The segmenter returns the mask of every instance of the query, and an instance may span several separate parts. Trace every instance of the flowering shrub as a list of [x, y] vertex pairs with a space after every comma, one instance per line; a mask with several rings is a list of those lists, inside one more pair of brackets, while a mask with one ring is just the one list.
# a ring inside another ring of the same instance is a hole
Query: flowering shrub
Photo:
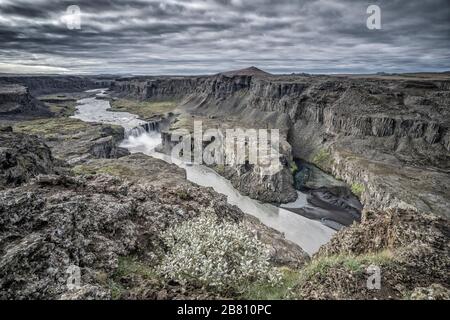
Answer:
[[237, 292], [244, 289], [246, 284], [257, 282], [275, 284], [279, 281], [280, 275], [269, 263], [269, 253], [265, 245], [255, 238], [246, 227], [240, 224], [225, 221], [220, 222], [214, 217], [209, 215], [195, 218], [187, 221], [164, 232], [163, 239], [170, 251], [158, 268], [158, 272], [167, 278], [176, 280], [184, 284], [188, 283], [201, 286], [217, 292]]

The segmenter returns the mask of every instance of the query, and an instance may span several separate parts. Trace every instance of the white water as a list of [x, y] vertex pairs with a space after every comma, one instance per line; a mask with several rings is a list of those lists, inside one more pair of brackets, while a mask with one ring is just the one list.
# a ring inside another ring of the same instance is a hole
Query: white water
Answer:
[[[154, 151], [155, 147], [161, 143], [161, 137], [159, 133], [144, 133], [138, 136], [128, 135], [121, 145], [133, 153], [140, 152], [176, 165], [186, 170], [188, 180], [201, 186], [211, 187], [219, 193], [226, 195], [229, 203], [238, 207], [245, 213], [255, 216], [264, 224], [283, 233], [287, 239], [297, 244], [310, 255], [316, 252], [322, 244], [327, 243], [335, 231], [317, 221], [311, 220], [287, 210], [272, 205], [259, 202], [241, 194], [224, 178], [211, 169], [200, 165], [191, 165], [187, 166], [183, 163], [168, 156]], [[145, 123], [138, 119], [136, 115], [124, 112], [111, 112], [106, 110], [110, 107], [108, 101], [91, 98], [79, 100], [78, 112], [74, 117], [87, 122], [98, 122], [121, 125], [128, 131]], [[284, 206], [298, 208], [306, 205], [306, 196], [299, 192], [299, 198], [294, 202]], [[101, 95], [105, 91], [98, 90]]]

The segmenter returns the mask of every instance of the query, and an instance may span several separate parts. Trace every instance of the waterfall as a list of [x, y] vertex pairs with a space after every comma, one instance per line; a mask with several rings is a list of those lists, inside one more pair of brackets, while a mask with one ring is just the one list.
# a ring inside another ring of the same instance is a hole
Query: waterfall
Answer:
[[159, 133], [160, 129], [159, 122], [155, 121], [151, 121], [153, 122], [147, 122], [131, 129], [126, 130], [125, 135], [126, 138], [133, 137], [138, 137], [144, 134], [149, 133]]

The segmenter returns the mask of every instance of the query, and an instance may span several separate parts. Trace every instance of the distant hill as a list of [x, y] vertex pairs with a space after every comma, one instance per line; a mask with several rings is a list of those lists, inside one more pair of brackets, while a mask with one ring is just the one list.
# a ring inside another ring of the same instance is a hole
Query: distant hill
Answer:
[[226, 72], [218, 73], [220, 74], [228, 76], [242, 75], [253, 76], [263, 76], [263, 77], [267, 76], [271, 76], [271, 74], [260, 69], [256, 67], [253, 66], [248, 68], [243, 69], [230, 71]]

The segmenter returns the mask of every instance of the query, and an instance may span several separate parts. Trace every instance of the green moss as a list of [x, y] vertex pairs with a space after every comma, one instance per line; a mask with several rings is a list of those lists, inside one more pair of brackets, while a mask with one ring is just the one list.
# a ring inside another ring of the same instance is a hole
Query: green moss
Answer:
[[144, 263], [140, 261], [136, 258], [131, 256], [126, 256], [124, 257], [120, 257], [118, 263], [118, 267], [114, 275], [116, 277], [125, 277], [131, 275], [138, 275], [146, 279], [152, 279], [158, 276], [156, 272], [155, 272], [153, 268]]
[[244, 289], [242, 295], [238, 298], [249, 300], [276, 300], [287, 299], [291, 298], [292, 290], [298, 282], [300, 274], [298, 271], [287, 268], [280, 268], [279, 270], [281, 273], [282, 277], [278, 284], [274, 286], [270, 284], [266, 283], [251, 283], [243, 285]]
[[294, 162], [296, 161], [292, 161], [290, 165], [290, 170], [293, 176], [294, 175], [298, 172], [298, 167], [296, 163]]
[[46, 103], [52, 113], [59, 117], [68, 117], [74, 115], [76, 110], [76, 102], [67, 102], [66, 104], [62, 104]]
[[351, 191], [359, 198], [360, 198], [362, 194], [365, 190], [365, 186], [359, 183], [355, 183], [351, 185]]
[[225, 167], [223, 166], [225, 165], [219, 164], [215, 166], [215, 171], [219, 173], [219, 174], [223, 174], [225, 171]]
[[30, 121], [26, 121], [18, 123], [14, 126], [14, 131], [19, 132], [38, 135], [47, 138], [55, 138], [57, 134], [66, 135], [74, 134], [85, 131], [88, 127], [89, 129], [89, 124], [77, 119], [62, 117], [64, 118], [50, 118], [34, 120]]
[[320, 149], [315, 155], [312, 160], [312, 163], [321, 169], [326, 170], [330, 168], [332, 164], [333, 160], [331, 154], [328, 150], [324, 149]]
[[119, 257], [118, 267], [108, 282], [108, 285], [111, 291], [112, 299], [120, 299], [128, 289], [122, 284], [121, 279], [137, 276], [145, 280], [152, 279], [159, 280], [159, 277], [152, 267], [140, 261], [134, 257], [128, 256], [123, 257]]
[[87, 175], [102, 174], [106, 174], [114, 176], [123, 177], [123, 178], [132, 176], [134, 172], [129, 168], [123, 165], [119, 164], [109, 164], [102, 166], [82, 165], [78, 165], [72, 168], [72, 172], [77, 175]]
[[178, 197], [182, 200], [191, 200], [192, 198], [192, 197], [187, 191], [183, 190], [177, 190], [176, 193]]
[[76, 166], [72, 168], [72, 172], [76, 175], [92, 175], [96, 174], [96, 168], [86, 165], [76, 165]]
[[44, 103], [55, 116], [62, 117], [67, 117], [71, 116], [75, 114], [77, 104], [77, 100], [72, 96], [69, 97], [65, 95], [61, 94], [52, 94], [48, 95], [44, 95], [37, 98]]
[[359, 255], [343, 254], [315, 258], [301, 271], [301, 275], [300, 277], [301, 281], [306, 281], [312, 277], [318, 276], [325, 277], [332, 268], [344, 268], [350, 272], [357, 273], [365, 272], [365, 268], [370, 264], [383, 265], [389, 264], [392, 260], [393, 256], [391, 250], [385, 250], [378, 252]]
[[111, 106], [110, 111], [123, 112], [129, 112], [135, 114], [144, 119], [149, 118], [155, 115], [162, 114], [169, 112], [173, 110], [177, 107], [177, 102], [172, 100], [164, 101], [141, 101], [126, 99], [119, 99], [111, 101]]

